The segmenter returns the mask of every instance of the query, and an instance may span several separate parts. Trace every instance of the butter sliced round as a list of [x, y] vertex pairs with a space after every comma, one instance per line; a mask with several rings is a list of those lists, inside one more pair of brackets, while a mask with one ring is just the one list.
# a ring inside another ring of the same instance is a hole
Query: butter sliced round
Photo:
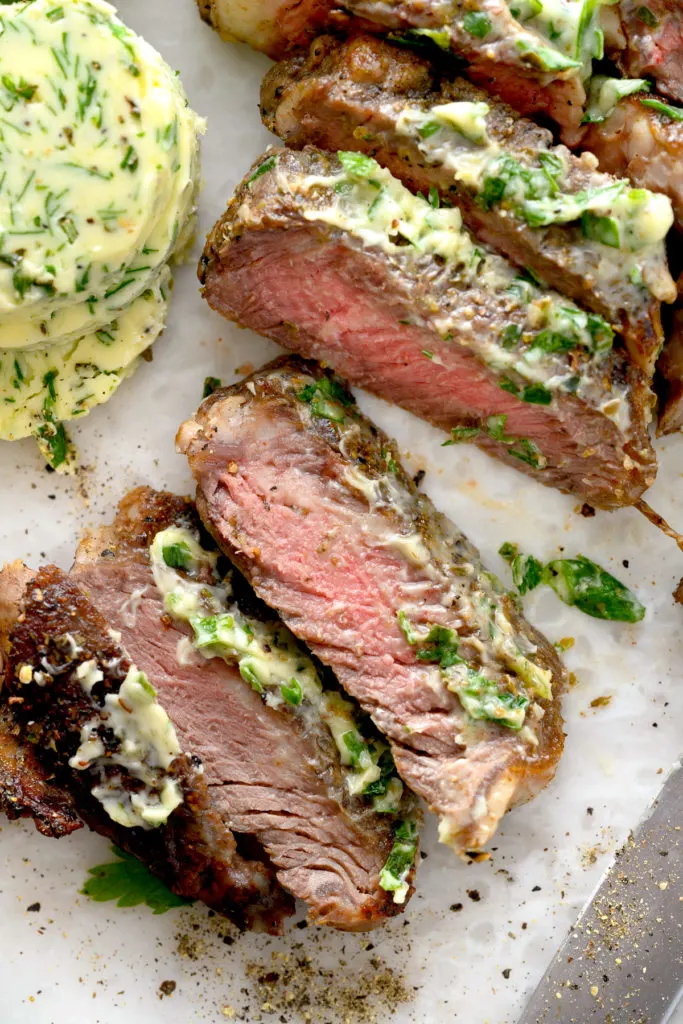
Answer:
[[179, 79], [151, 46], [129, 30], [104, 0], [35, 0], [0, 7], [0, 101], [4, 107], [0, 130], [0, 348], [44, 346], [47, 338], [59, 344], [98, 329], [115, 318], [157, 278], [185, 231], [194, 211], [198, 173], [198, 135], [202, 124], [188, 104]]
[[[153, 343], [164, 328], [172, 283], [171, 271], [165, 266], [156, 282], [132, 303], [116, 321], [71, 343], [27, 350], [0, 350], [0, 439], [13, 440], [35, 434], [44, 442], [59, 436], [53, 428], [60, 422], [82, 417], [94, 407], [107, 401], [125, 378], [133, 372], [143, 351]], [[42, 444], [51, 463], [58, 469], [64, 460], [46, 444]]]

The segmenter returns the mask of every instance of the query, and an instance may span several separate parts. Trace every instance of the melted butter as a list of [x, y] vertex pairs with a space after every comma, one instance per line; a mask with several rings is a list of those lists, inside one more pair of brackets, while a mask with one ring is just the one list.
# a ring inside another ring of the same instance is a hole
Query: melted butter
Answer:
[[[236, 605], [229, 603], [230, 589], [226, 584], [210, 585], [198, 582], [169, 565], [167, 559], [175, 561], [185, 557], [183, 569], [190, 574], [202, 569], [216, 570], [216, 554], [205, 550], [191, 529], [172, 527], [156, 535], [150, 549], [150, 558], [156, 585], [163, 596], [165, 608], [171, 616], [192, 626], [194, 634], [193, 648], [206, 659], [221, 657], [229, 663], [237, 665], [244, 680], [261, 695], [269, 706], [280, 709], [286, 705], [304, 716], [314, 715], [326, 725], [337, 749], [347, 790], [351, 796], [362, 796], [367, 786], [381, 778], [379, 759], [388, 746], [380, 740], [368, 741], [357, 728], [355, 706], [335, 691], [325, 690], [313, 662], [284, 625], [265, 622], [244, 614]], [[398, 777], [384, 795], [372, 798], [373, 806], [378, 799], [381, 806], [374, 809], [395, 813], [404, 792]], [[187, 663], [187, 651], [184, 645], [179, 652], [183, 663]]]
[[[68, 764], [78, 771], [89, 771], [100, 776], [100, 782], [91, 791], [113, 821], [127, 828], [139, 827], [149, 829], [165, 824], [169, 816], [183, 801], [182, 791], [176, 779], [168, 774], [173, 762], [181, 753], [177, 735], [166, 713], [156, 700], [156, 694], [144, 675], [132, 666], [117, 693], [106, 694], [103, 708], [96, 706], [96, 715], [82, 727], [80, 746]], [[103, 679], [103, 674], [95, 660], [79, 665], [77, 676], [85, 693], [90, 696], [94, 685]], [[104, 729], [110, 730], [118, 742], [114, 750], [109, 742], [106, 747], [101, 736]], [[124, 778], [132, 778], [143, 785], [134, 792], [124, 786]], [[121, 768], [125, 775], [111, 769]]]
[[[530, 382], [541, 383], [549, 391], [567, 391], [604, 410], [604, 414], [623, 429], [629, 423], [628, 388], [615, 385], [606, 397], [604, 378], [595, 372], [611, 348], [611, 331], [602, 318], [587, 314], [556, 292], [545, 291], [520, 275], [504, 258], [474, 242], [456, 208], [436, 208], [422, 196], [415, 195], [374, 160], [356, 153], [339, 153], [342, 171], [325, 175], [310, 175], [293, 182], [284, 173], [277, 171], [280, 188], [301, 193], [304, 202], [303, 215], [307, 220], [326, 223], [359, 239], [365, 247], [379, 249], [392, 258], [414, 262], [416, 274], [425, 268], [425, 259], [431, 256], [442, 262], [444, 279], [451, 274], [454, 292], [472, 290], [477, 304], [488, 295], [500, 302], [503, 292], [510, 325], [519, 333], [512, 346], [502, 345], [500, 335], [490, 329], [476, 330], [447, 292], [443, 315], [436, 316], [427, 326], [435, 328], [447, 343], [454, 335], [498, 373], [511, 369]], [[582, 356], [578, 363], [565, 354], [534, 344], [539, 333], [557, 330], [561, 324], [564, 338]], [[610, 267], [623, 276], [620, 264], [610, 257]], [[414, 324], [423, 326], [420, 315]]]

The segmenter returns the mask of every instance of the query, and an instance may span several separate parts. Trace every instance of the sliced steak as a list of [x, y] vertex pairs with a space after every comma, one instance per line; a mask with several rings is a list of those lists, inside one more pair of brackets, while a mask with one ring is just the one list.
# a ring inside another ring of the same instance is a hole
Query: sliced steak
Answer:
[[[225, 38], [244, 42], [278, 60], [306, 46], [322, 31], [329, 30], [345, 34], [363, 32], [389, 35], [412, 46], [426, 45], [438, 55], [439, 49], [467, 64], [467, 74], [528, 117], [539, 113], [554, 119], [563, 129], [568, 143], [580, 137], [585, 94], [580, 65], [589, 60], [588, 48], [577, 61], [574, 49], [570, 55], [561, 53], [531, 21], [516, 21], [507, 5], [494, 0], [402, 0], [345, 0], [344, 4], [329, 0], [197, 0], [202, 17]], [[590, 37], [595, 27], [585, 21], [578, 42], [580, 48], [590, 47]], [[594, 21], [597, 9], [589, 17]]]
[[626, 76], [654, 78], [658, 91], [671, 98], [683, 102], [683, 8], [678, 0], [647, 0], [646, 5], [639, 0], [621, 0], [615, 5], [604, 6], [601, 11], [601, 19], [605, 34], [606, 53], [614, 60]]
[[150, 546], [159, 532], [173, 526], [197, 526], [196, 514], [190, 501], [141, 487], [123, 499], [113, 525], [95, 532], [80, 545], [71, 575], [117, 630], [130, 657], [148, 675], [176, 729], [182, 748], [201, 758], [211, 806], [244, 842], [258, 844], [273, 865], [280, 884], [308, 904], [311, 920], [349, 930], [369, 929], [402, 909], [379, 884], [379, 875], [393, 848], [392, 816], [373, 813], [362, 799], [348, 797], [341, 777], [338, 756], [328, 729], [309, 714], [303, 719], [269, 705], [241, 677], [237, 667], [217, 657], [208, 660], [186, 651], [189, 628], [166, 614], [150, 561]]
[[[578, 159], [562, 146], [554, 146], [550, 132], [517, 115], [462, 78], [440, 76], [426, 59], [371, 37], [359, 37], [341, 45], [329, 35], [314, 41], [307, 56], [291, 58], [272, 69], [264, 80], [260, 101], [264, 122], [289, 146], [300, 148], [310, 144], [326, 150], [356, 150], [374, 158], [412, 190], [428, 195], [432, 189], [461, 208], [466, 225], [478, 238], [502, 252], [518, 267], [530, 267], [543, 281], [605, 317], [624, 338], [634, 362], [651, 374], [663, 341], [659, 301], [674, 301], [677, 289], [668, 269], [663, 240], [670, 224], [663, 220], [660, 238], [635, 252], [622, 233], [616, 248], [588, 238], [581, 217], [582, 194], [626, 190], [625, 183], [595, 170], [595, 161], [588, 153]], [[532, 226], [534, 216], [563, 222]], [[566, 213], [554, 212], [571, 200], [576, 208]], [[537, 214], [540, 196], [545, 195], [546, 212]], [[464, 105], [479, 104], [476, 115]]]
[[654, 479], [655, 459], [647, 432], [652, 400], [644, 375], [609, 345], [611, 332], [601, 318], [583, 313], [562, 297], [520, 279], [505, 260], [477, 245], [461, 227], [458, 210], [433, 210], [367, 157], [349, 154], [360, 168], [309, 147], [301, 152], [273, 151], [252, 170], [209, 237], [199, 270], [206, 299], [221, 314], [280, 342], [285, 347], [327, 363], [346, 378], [446, 430], [457, 440], [472, 439], [487, 451], [546, 484], [579, 495], [597, 507], [612, 508], [634, 503]]
[[522, 619], [498, 582], [482, 569], [477, 552], [414, 486], [402, 470], [395, 445], [359, 413], [349, 394], [314, 364], [282, 358], [237, 385], [216, 392], [179, 431], [178, 445], [187, 455], [198, 486], [197, 505], [203, 520], [221, 547], [245, 574], [257, 593], [337, 676], [390, 740], [396, 765], [406, 782], [440, 817], [440, 838], [458, 851], [475, 850], [487, 842], [506, 808], [540, 789], [552, 776], [563, 746], [559, 698], [566, 676], [551, 646]]
[[[121, 808], [128, 799], [145, 798], [139, 781], [116, 756], [120, 748], [108, 724], [113, 712], [104, 713], [107, 694], [116, 699], [133, 667], [118, 638], [75, 582], [54, 566], [41, 569], [29, 582], [21, 602], [21, 613], [10, 631], [3, 692], [7, 701], [3, 713], [12, 713], [24, 744], [29, 744], [54, 783], [67, 794], [85, 822], [146, 863], [175, 893], [190, 899], [199, 899], [243, 925], [279, 932], [284, 914], [293, 912], [291, 902], [276, 883], [268, 866], [259, 859], [246, 860], [237, 852], [234, 837], [214, 806], [199, 762], [186, 752], [174, 759], [165, 779], [183, 796], [180, 803], [159, 827], [127, 827], [116, 823], [104, 808], [109, 794], [121, 794]], [[73, 762], [84, 754], [84, 730], [89, 730], [91, 750], [98, 745], [106, 763], [94, 789], [92, 772], [78, 769]]]

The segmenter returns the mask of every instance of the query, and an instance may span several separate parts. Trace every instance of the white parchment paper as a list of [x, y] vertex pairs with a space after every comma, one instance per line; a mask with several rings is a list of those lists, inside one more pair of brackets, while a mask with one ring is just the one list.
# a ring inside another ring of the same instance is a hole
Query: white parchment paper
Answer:
[[[465, 866], [436, 844], [433, 823], [428, 824], [417, 892], [405, 915], [371, 936], [351, 936], [293, 927], [283, 939], [235, 935], [201, 906], [153, 916], [150, 911], [93, 903], [79, 893], [89, 867], [111, 859], [106, 842], [83, 831], [59, 842], [43, 839], [28, 824], [0, 821], [0, 1021], [4, 1024], [131, 1024], [188, 1024], [193, 1021], [456, 1022], [463, 1024], [511, 1024], [611, 855], [638, 820], [680, 748], [683, 661], [682, 608], [674, 606], [670, 592], [683, 573], [683, 555], [633, 510], [582, 518], [573, 501], [541, 487], [466, 446], [441, 448], [442, 435], [407, 414], [361, 394], [362, 407], [399, 440], [410, 466], [427, 471], [423, 487], [480, 547], [490, 567], [507, 578], [497, 548], [507, 539], [542, 558], [581, 552], [610, 569], [637, 592], [649, 610], [639, 627], [597, 622], [563, 606], [548, 589], [528, 597], [527, 616], [554, 641], [571, 636], [576, 642], [565, 658], [577, 681], [565, 700], [567, 747], [556, 780], [537, 800], [507, 816], [486, 862]], [[140, 482], [189, 492], [191, 484], [184, 459], [174, 453], [174, 431], [199, 402], [204, 376], [215, 375], [228, 382], [275, 354], [277, 347], [218, 318], [200, 299], [193, 265], [179, 271], [168, 329], [153, 357], [107, 406], [94, 411], [74, 432], [87, 468], [77, 481], [46, 473], [32, 442], [0, 443], [0, 558], [69, 565], [79, 530], [106, 520], [125, 491]], [[201, 236], [211, 226], [250, 163], [270, 140], [257, 115], [258, 88], [268, 62], [245, 49], [225, 45], [199, 21], [193, 0], [120, 0], [120, 13], [179, 69], [194, 107], [210, 121], [205, 141]], [[682, 437], [658, 444], [662, 469], [649, 499], [666, 517], [683, 528]], [[176, 982], [171, 996], [158, 990], [164, 981]], [[597, 697], [611, 697], [608, 706], [591, 707]]]

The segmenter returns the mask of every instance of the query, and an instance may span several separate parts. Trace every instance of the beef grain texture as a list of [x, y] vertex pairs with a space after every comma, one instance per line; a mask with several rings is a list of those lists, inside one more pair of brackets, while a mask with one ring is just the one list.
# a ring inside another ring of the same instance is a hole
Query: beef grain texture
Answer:
[[[182, 788], [184, 800], [165, 824], [156, 829], [126, 828], [115, 824], [89, 792], [92, 784], [90, 773], [72, 770], [67, 763], [79, 747], [81, 726], [93, 718], [93, 706], [76, 676], [77, 665], [94, 659], [105, 674], [101, 693], [117, 691], [132, 662], [110, 631], [109, 625], [75, 582], [55, 567], [45, 567], [32, 577], [21, 600], [21, 614], [10, 630], [2, 693], [8, 698], [2, 713], [12, 712], [23, 742], [30, 745], [41, 764], [87, 824], [141, 860], [179, 896], [200, 900], [244, 926], [279, 932], [283, 917], [294, 910], [290, 899], [279, 887], [266, 863], [243, 858], [237, 850], [233, 835], [213, 805], [205, 778], [190, 756], [177, 757], [172, 768]], [[45, 666], [50, 681], [41, 686], [20, 681], [21, 666]]]
[[[399, 465], [396, 447], [346, 399], [342, 408], [325, 406], [338, 422], [316, 415], [301, 394], [310, 396], [324, 375], [316, 365], [285, 358], [263, 368], [242, 383], [216, 392], [178, 432], [179, 449], [186, 453], [197, 482], [197, 508], [224, 552], [239, 566], [260, 596], [335, 674], [391, 741], [396, 765], [404, 780], [441, 817], [440, 838], [461, 852], [486, 844], [506, 808], [534, 794], [552, 778], [563, 744], [559, 698], [566, 676], [550, 644], [523, 620], [509, 600], [483, 572], [476, 550], [409, 480]], [[439, 666], [420, 659], [400, 629], [398, 613], [407, 608], [419, 629], [437, 624], [457, 633], [468, 664], [484, 664], [488, 675], [511, 682], [510, 654], [499, 654], [500, 628], [553, 680], [554, 699], [538, 701], [537, 746], [497, 723], [471, 721], [444, 681]]]
[[[488, 135], [504, 154], [537, 171], [541, 166], [538, 158], [552, 152], [568, 169], [559, 182], [562, 192], [570, 195], [615, 184], [616, 178], [596, 171], [591, 156], [575, 157], [563, 146], [554, 146], [551, 134], [463, 79], [439, 73], [431, 63], [413, 53], [371, 37], [358, 37], [341, 44], [329, 35], [313, 42], [307, 55], [295, 57], [276, 65], [265, 77], [260, 96], [263, 122], [288, 145], [300, 149], [309, 144], [328, 151], [356, 150], [374, 158], [413, 191], [428, 195], [433, 187], [445, 201], [457, 203], [466, 223], [476, 237], [506, 255], [517, 267], [530, 267], [545, 283], [606, 318], [616, 332], [623, 335], [634, 362], [651, 375], [663, 341], [659, 300], [646, 288], [633, 284], [621, 252], [588, 246], [579, 222], [531, 228], [510, 203], [497, 203], [488, 208], [477, 201], [479, 191], [470, 183], [458, 179], [439, 154], [431, 158], [418, 137], [401, 131], [400, 119], [404, 110], [424, 111], [426, 121], [433, 107], [454, 102], [485, 102], [490, 106], [486, 120]], [[653, 290], [670, 302], [675, 294], [662, 245], [661, 263], [653, 274]], [[471, 155], [471, 145], [454, 133], [452, 158]]]
[[[512, 315], [506, 290], [491, 292], [478, 284], [462, 285], [457, 267], [452, 271], [427, 253], [416, 256], [412, 247], [395, 248], [391, 255], [316, 217], [316, 211], [338, 201], [333, 184], [342, 167], [334, 157], [308, 147], [300, 152], [279, 149], [257, 163], [247, 176], [207, 240], [199, 271], [208, 303], [224, 316], [275, 340], [293, 352], [329, 364], [347, 380], [401, 406], [446, 431], [461, 427], [480, 427], [474, 442], [491, 454], [549, 486], [574, 494], [598, 508], [615, 508], [634, 503], [654, 480], [657, 461], [647, 432], [653, 398], [643, 373], [630, 365], [624, 353], [613, 350], [596, 367], [577, 348], [565, 356], [561, 368], [584, 375], [591, 391], [586, 399], [558, 390], [549, 406], [531, 405], [507, 390], [505, 372], [495, 369], [474, 351], [483, 339], [495, 348]], [[532, 442], [543, 459], [529, 459], [519, 447], [491, 436], [483, 427], [493, 415], [506, 417], [505, 430], [510, 437]], [[622, 429], [603, 412], [606, 401], [623, 394], [629, 423]], [[520, 331], [530, 330], [521, 310]], [[449, 338], [442, 338], [444, 318], [449, 326]]]
[[[198, 655], [188, 663], [178, 661], [178, 643], [192, 630], [165, 615], [162, 596], [155, 585], [148, 548], [159, 531], [175, 525], [197, 527], [197, 516], [191, 501], [141, 487], [123, 498], [113, 525], [94, 532], [79, 547], [72, 575], [112, 626], [118, 630], [130, 659], [148, 676], [175, 728], [182, 748], [201, 758], [212, 811], [229, 825], [239, 840], [257, 847], [274, 870], [280, 884], [308, 905], [311, 921], [349, 930], [366, 930], [402, 910], [378, 884], [379, 874], [393, 845], [392, 817], [372, 813], [360, 799], [347, 798], [339, 766], [339, 756], [326, 726], [309, 723], [305, 729], [296, 716], [271, 707], [242, 679], [237, 668], [216, 657], [208, 661]], [[129, 595], [136, 595], [133, 611]]]

